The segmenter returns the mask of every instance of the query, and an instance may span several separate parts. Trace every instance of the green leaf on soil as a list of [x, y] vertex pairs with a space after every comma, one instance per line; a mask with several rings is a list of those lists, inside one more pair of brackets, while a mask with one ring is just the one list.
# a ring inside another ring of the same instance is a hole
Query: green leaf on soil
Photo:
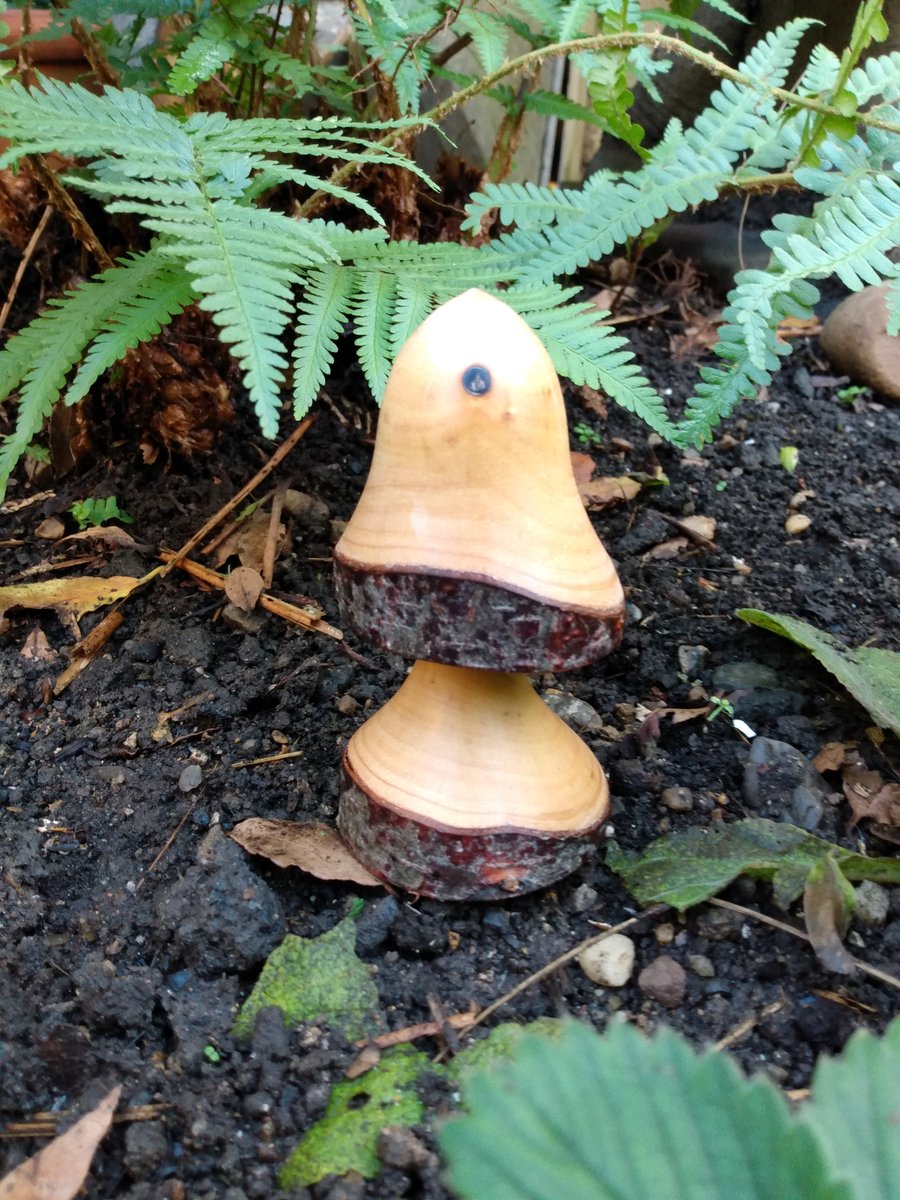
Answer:
[[472, 1043], [453, 1058], [446, 1068], [451, 1078], [458, 1080], [466, 1079], [472, 1072], [512, 1058], [522, 1038], [530, 1033], [539, 1033], [551, 1039], [559, 1037], [566, 1024], [557, 1018], [541, 1017], [523, 1026], [513, 1022], [505, 1022], [495, 1027], [487, 1036]]
[[281, 1009], [287, 1026], [293, 1028], [304, 1022], [323, 1020], [331, 1027], [338, 1029], [351, 1039], [362, 1038], [377, 1031], [379, 1027], [377, 990], [368, 969], [355, 955], [356, 925], [349, 915], [323, 935], [312, 939], [289, 935], [270, 955], [262, 969], [259, 979], [238, 1014], [233, 1031], [235, 1038], [246, 1039], [252, 1034], [257, 1014], [265, 1007], [275, 1006]]
[[732, 1200], [772, 1200], [802, 1196], [809, 1200], [851, 1200], [852, 1191], [830, 1175], [822, 1151], [807, 1127], [793, 1118], [777, 1087], [762, 1077], [747, 1081], [729, 1056], [711, 1050], [698, 1055], [680, 1035], [663, 1029], [651, 1041], [625, 1022], [612, 1025], [603, 1037], [573, 1021], [555, 1041], [534, 1034], [523, 1037], [510, 1064], [474, 1074], [463, 1083], [465, 1114], [448, 1122], [438, 1136], [449, 1165], [451, 1185], [461, 1200], [647, 1200], [703, 1200], [726, 1195]]
[[288, 1158], [280, 1174], [279, 1184], [285, 1190], [314, 1184], [329, 1174], [342, 1175], [354, 1170], [367, 1178], [374, 1178], [383, 1166], [377, 1152], [378, 1135], [385, 1126], [407, 1126], [419, 1122], [424, 1117], [424, 1107], [415, 1089], [415, 1082], [420, 1074], [430, 1066], [429, 1059], [424, 1053], [403, 1045], [387, 1051], [376, 1066], [359, 1078], [342, 1081], [334, 1086], [324, 1116], [312, 1126]]
[[754, 609], [737, 609], [736, 615], [746, 621], [787, 638], [804, 647], [843, 685], [870, 714], [880, 727], [890, 729], [900, 736], [900, 653], [872, 647], [849, 648], [840, 641], [798, 618]]
[[644, 905], [663, 902], [683, 911], [716, 895], [741, 874], [772, 880], [776, 902], [787, 908], [803, 891], [811, 871], [831, 857], [846, 879], [900, 884], [900, 859], [868, 857], [848, 851], [791, 825], [760, 818], [753, 818], [707, 829], [691, 829], [657, 839], [636, 856], [626, 856], [616, 845], [610, 845], [606, 863], [622, 877], [630, 892]]
[[802, 1117], [821, 1144], [822, 1151], [834, 1174], [847, 1179], [859, 1200], [893, 1200], [900, 1177], [900, 1021], [900, 1017], [891, 1023], [882, 1039], [878, 1039], [867, 1031], [857, 1031], [849, 1041], [839, 1059], [820, 1058], [813, 1074], [811, 1102], [802, 1110]]

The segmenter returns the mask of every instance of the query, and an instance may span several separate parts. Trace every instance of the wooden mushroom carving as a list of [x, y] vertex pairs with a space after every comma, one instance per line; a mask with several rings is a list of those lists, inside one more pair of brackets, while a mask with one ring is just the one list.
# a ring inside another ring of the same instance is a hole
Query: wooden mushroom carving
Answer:
[[624, 609], [622, 588], [610, 558], [590, 525], [572, 473], [565, 411], [557, 375], [537, 335], [507, 304], [478, 290], [470, 290], [438, 308], [409, 339], [394, 364], [383, 399], [371, 471], [357, 507], [334, 551], [336, 585], [344, 619], [366, 641], [407, 657], [426, 658], [455, 665], [512, 671], [573, 669], [609, 653], [620, 640]]
[[548, 709], [521, 671], [575, 669], [610, 652], [620, 640], [625, 600], [616, 570], [586, 515], [572, 474], [564, 404], [552, 362], [532, 329], [502, 301], [474, 289], [439, 307], [407, 342], [391, 371], [381, 411], [372, 468], [361, 499], [335, 550], [335, 580], [343, 618], [364, 640], [417, 660], [398, 693], [352, 736], [345, 754], [339, 825], [345, 840], [371, 871], [395, 885], [443, 899], [488, 899], [545, 886], [576, 869], [590, 852], [609, 812], [608, 788], [601, 767], [587, 745]]

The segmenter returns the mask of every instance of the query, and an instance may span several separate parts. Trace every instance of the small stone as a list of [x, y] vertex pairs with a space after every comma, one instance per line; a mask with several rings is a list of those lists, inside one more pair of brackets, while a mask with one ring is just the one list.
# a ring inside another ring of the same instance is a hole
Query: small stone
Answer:
[[803, 753], [789, 743], [758, 736], [753, 742], [744, 771], [742, 795], [744, 801], [750, 808], [774, 810], [783, 819], [795, 821], [799, 817], [809, 822], [816, 814], [816, 799], [823, 801], [830, 793], [830, 786]]
[[778, 687], [779, 679], [777, 672], [766, 665], [750, 660], [743, 660], [723, 664], [716, 668], [711, 679], [714, 691], [731, 691], [750, 688], [759, 689]]
[[349, 716], [355, 715], [360, 706], [358, 701], [350, 693], [345, 693], [338, 698], [335, 703], [335, 707], [342, 715]]
[[655, 928], [654, 935], [657, 944], [667, 946], [672, 944], [675, 938], [675, 927], [670, 923], [662, 923]]
[[784, 530], [791, 536], [798, 536], [808, 530], [812, 524], [811, 518], [807, 514], [796, 512], [792, 512], [787, 518], [784, 523]]
[[668, 955], [660, 955], [641, 971], [638, 980], [638, 987], [649, 997], [670, 1010], [676, 1008], [683, 1002], [687, 985], [687, 975], [682, 965]]
[[602, 727], [603, 721], [599, 713], [590, 705], [576, 697], [566, 693], [556, 692], [547, 692], [543, 697], [549, 708], [572, 728], [578, 731], [597, 731]]
[[672, 786], [664, 789], [661, 794], [662, 801], [666, 808], [674, 812], [690, 812], [693, 808], [693, 795], [689, 788]]
[[380, 1132], [377, 1143], [377, 1154], [385, 1164], [404, 1170], [437, 1165], [437, 1157], [412, 1130], [403, 1126], [386, 1126]]
[[677, 656], [680, 670], [685, 676], [693, 678], [700, 672], [709, 654], [709, 648], [703, 645], [678, 645]]
[[571, 898], [570, 905], [571, 909], [574, 913], [581, 914], [591, 909], [596, 901], [598, 896], [597, 890], [584, 882], [576, 889]]
[[122, 647], [123, 653], [136, 662], [151, 664], [159, 660], [162, 648], [160, 642], [150, 639], [129, 639], [124, 642]]
[[135, 1180], [148, 1179], [168, 1158], [168, 1140], [162, 1123], [158, 1121], [129, 1123], [125, 1131], [124, 1165], [130, 1176]]
[[688, 954], [687, 961], [689, 967], [692, 972], [701, 978], [710, 979], [715, 976], [715, 968], [712, 962], [707, 956], [700, 954]]
[[735, 939], [739, 936], [740, 928], [742, 919], [740, 915], [729, 910], [717, 907], [711, 907], [699, 912], [696, 921], [696, 928], [698, 936], [709, 941], [723, 941]]
[[223, 607], [221, 614], [222, 621], [230, 627], [249, 636], [257, 636], [266, 621], [265, 613], [255, 609], [247, 611], [230, 602]]
[[886, 294], [891, 284], [886, 283], [876, 286], [869, 286], [849, 296], [835, 308], [824, 323], [818, 343], [839, 373], [848, 375], [855, 381], [893, 398], [900, 396], [900, 341], [887, 332]]
[[605, 987], [621, 987], [629, 980], [633, 972], [635, 957], [635, 945], [631, 939], [621, 934], [615, 934], [583, 950], [577, 960], [583, 972], [592, 982]]
[[202, 782], [203, 774], [201, 768], [195, 764], [191, 764], [184, 768], [179, 777], [178, 782], [179, 789], [184, 792], [189, 792], [194, 790], [199, 787]]
[[855, 899], [854, 916], [857, 922], [866, 926], [879, 927], [883, 926], [886, 922], [890, 906], [890, 897], [888, 891], [883, 887], [874, 882], [866, 880], [855, 889]]

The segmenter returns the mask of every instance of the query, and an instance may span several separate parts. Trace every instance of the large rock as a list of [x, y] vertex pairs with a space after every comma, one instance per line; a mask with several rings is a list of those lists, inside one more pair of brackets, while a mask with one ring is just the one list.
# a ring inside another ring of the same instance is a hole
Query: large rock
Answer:
[[887, 312], [885, 300], [888, 284], [867, 287], [850, 296], [835, 308], [824, 324], [820, 338], [820, 345], [836, 369], [883, 395], [896, 399], [900, 398], [900, 338], [887, 333]]

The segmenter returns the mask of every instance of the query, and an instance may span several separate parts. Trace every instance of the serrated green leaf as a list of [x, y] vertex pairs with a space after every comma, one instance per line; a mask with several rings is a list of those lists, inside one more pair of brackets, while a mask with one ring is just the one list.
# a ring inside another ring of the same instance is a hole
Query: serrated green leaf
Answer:
[[900, 653], [872, 647], [850, 648], [832, 636], [795, 617], [752, 609], [738, 609], [736, 615], [747, 622], [783, 636], [806, 648], [856, 699], [870, 714], [879, 726], [900, 734]]
[[856, 1200], [895, 1200], [900, 1173], [900, 1017], [891, 1023], [881, 1040], [861, 1029], [850, 1038], [840, 1058], [820, 1058], [813, 1076], [811, 1101], [802, 1111], [802, 1118], [820, 1145], [823, 1156], [835, 1175], [846, 1180]]
[[852, 1200], [849, 1188], [829, 1176], [820, 1147], [805, 1127], [793, 1120], [779, 1091], [766, 1079], [746, 1080], [729, 1057], [711, 1050], [698, 1055], [679, 1035], [664, 1029], [651, 1041], [625, 1022], [611, 1026], [603, 1037], [573, 1021], [555, 1041], [534, 1034], [523, 1038], [509, 1066], [475, 1074], [463, 1087], [468, 1114], [448, 1122], [438, 1135], [455, 1193], [463, 1200], [718, 1200]]
[[682, 911], [717, 894], [742, 873], [773, 881], [776, 901], [785, 908], [801, 894], [811, 870], [831, 856], [846, 879], [900, 883], [900, 860], [857, 855], [793, 826], [761, 818], [752, 818], [707, 829], [695, 828], [657, 839], [636, 856], [629, 857], [611, 845], [606, 862], [622, 878], [630, 892], [643, 904], [666, 903]]
[[289, 1157], [278, 1177], [280, 1186], [286, 1190], [314, 1184], [328, 1175], [341, 1175], [354, 1170], [368, 1179], [375, 1177], [383, 1166], [376, 1150], [379, 1133], [385, 1126], [412, 1125], [423, 1119], [424, 1108], [414, 1086], [418, 1076], [431, 1065], [426, 1055], [407, 1046], [397, 1046], [384, 1054], [378, 1064], [358, 1079], [341, 1081], [333, 1089], [324, 1116], [312, 1126]]
[[274, 1006], [282, 1010], [287, 1028], [294, 1028], [305, 1021], [323, 1020], [330, 1026], [340, 1030], [349, 1038], [360, 1038], [377, 1031], [380, 1023], [378, 1012], [378, 994], [368, 969], [355, 955], [356, 925], [351, 917], [346, 917], [332, 929], [316, 938], [310, 939], [290, 935], [270, 954], [252, 991], [238, 1013], [233, 1029], [234, 1037], [245, 1041], [252, 1034], [257, 1014], [262, 1008]]

